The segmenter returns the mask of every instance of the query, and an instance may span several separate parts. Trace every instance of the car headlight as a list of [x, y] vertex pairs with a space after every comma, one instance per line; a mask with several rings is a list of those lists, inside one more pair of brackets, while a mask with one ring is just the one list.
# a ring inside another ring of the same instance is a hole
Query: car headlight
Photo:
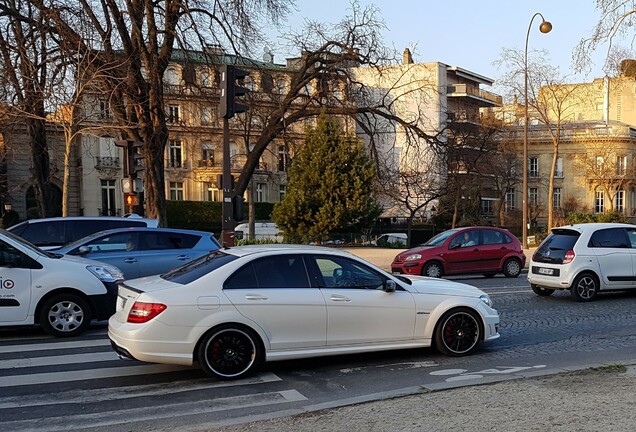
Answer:
[[488, 295], [484, 294], [480, 296], [480, 300], [490, 307], [493, 307], [493, 303], [491, 299]]
[[420, 260], [422, 258], [421, 254], [413, 254], [408, 256], [405, 258], [405, 262], [406, 261]]
[[124, 279], [123, 274], [118, 268], [111, 266], [104, 266], [92, 265], [86, 267], [88, 271], [95, 275], [100, 281], [105, 282], [116, 282]]

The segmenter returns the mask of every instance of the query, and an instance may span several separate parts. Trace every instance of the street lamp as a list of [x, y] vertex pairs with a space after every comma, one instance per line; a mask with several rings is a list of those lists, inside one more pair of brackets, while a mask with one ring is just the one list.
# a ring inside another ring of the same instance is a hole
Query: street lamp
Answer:
[[523, 154], [523, 197], [522, 201], [523, 205], [522, 222], [522, 244], [523, 249], [528, 249], [528, 123], [529, 119], [528, 112], [528, 43], [530, 32], [534, 20], [538, 15], [543, 20], [538, 29], [543, 33], [547, 33], [551, 31], [552, 27], [551, 23], [545, 20], [541, 13], [536, 13], [532, 16], [528, 28], [525, 43], [524, 70], [524, 131]]

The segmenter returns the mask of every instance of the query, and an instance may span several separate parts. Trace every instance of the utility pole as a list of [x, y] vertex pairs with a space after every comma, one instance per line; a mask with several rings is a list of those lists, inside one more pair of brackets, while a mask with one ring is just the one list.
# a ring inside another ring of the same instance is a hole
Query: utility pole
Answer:
[[229, 121], [235, 114], [244, 112], [248, 110], [248, 106], [236, 102], [236, 97], [240, 97], [246, 95], [250, 90], [237, 84], [236, 80], [241, 80], [250, 74], [246, 71], [239, 69], [232, 65], [223, 65], [221, 71], [221, 92], [219, 106], [219, 114], [223, 119], [223, 155], [222, 178], [223, 197], [222, 210], [222, 223], [221, 244], [224, 246], [234, 246], [234, 229], [236, 224], [236, 220], [242, 220], [243, 204], [242, 196], [233, 196], [233, 190], [230, 160], [230, 152]]
[[117, 140], [114, 145], [124, 148], [124, 165], [123, 163], [124, 177], [122, 180], [122, 190], [124, 197], [125, 213], [131, 213], [144, 214], [143, 205], [143, 189], [141, 185], [141, 179], [138, 178], [138, 172], [144, 170], [143, 160], [144, 158], [140, 151], [143, 146], [142, 142], [130, 140]]

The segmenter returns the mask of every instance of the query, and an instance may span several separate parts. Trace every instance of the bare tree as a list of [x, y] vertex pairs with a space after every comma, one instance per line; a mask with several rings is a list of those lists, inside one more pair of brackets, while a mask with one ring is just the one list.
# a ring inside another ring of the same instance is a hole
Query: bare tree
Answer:
[[573, 57], [573, 66], [576, 71], [587, 71], [593, 63], [591, 59], [592, 53], [596, 51], [602, 43], [607, 43], [606, 63], [603, 69], [609, 74], [616, 66], [614, 51], [616, 41], [624, 37], [633, 40], [633, 29], [636, 24], [636, 8], [634, 2], [629, 0], [596, 0], [596, 8], [601, 15], [590, 36], [581, 39], [575, 50]]
[[[574, 115], [576, 107], [585, 100], [585, 84], [567, 84], [567, 77], [560, 74], [558, 68], [551, 66], [547, 61], [548, 56], [545, 51], [532, 52], [528, 56], [527, 71], [525, 65], [525, 54], [522, 50], [512, 49], [504, 49], [500, 59], [497, 64], [508, 69], [499, 81], [502, 86], [508, 89], [510, 95], [515, 97], [525, 94], [524, 87], [525, 72], [528, 76], [528, 98], [527, 103], [531, 110], [531, 117], [530, 122], [537, 121], [544, 126], [552, 142], [553, 147], [552, 160], [549, 178], [548, 199], [551, 199], [554, 188], [554, 181], [556, 166], [559, 155], [559, 148], [561, 141], [561, 133], [563, 124], [575, 120]], [[548, 231], [553, 225], [553, 207], [548, 204], [548, 216], [547, 227]]]

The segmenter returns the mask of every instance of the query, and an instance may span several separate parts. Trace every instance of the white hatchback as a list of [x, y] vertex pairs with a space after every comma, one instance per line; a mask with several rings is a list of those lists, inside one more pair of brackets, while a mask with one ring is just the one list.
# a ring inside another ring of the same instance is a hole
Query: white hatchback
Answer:
[[578, 301], [592, 301], [600, 290], [620, 290], [636, 288], [636, 225], [613, 223], [587, 223], [554, 228], [533, 254], [528, 273], [528, 279], [534, 292], [541, 296], [549, 296], [556, 290], [570, 290], [573, 297]]
[[109, 336], [116, 351], [128, 357], [149, 362], [190, 365], [197, 361], [206, 373], [221, 379], [236, 379], [247, 375], [265, 361], [431, 346], [448, 355], [459, 356], [473, 352], [481, 342], [498, 338], [499, 317], [487, 294], [471, 286], [446, 280], [412, 276], [393, 276], [349, 253], [322, 247], [278, 245], [261, 245], [221, 249], [164, 275], [120, 283], [116, 313], [109, 320]]

